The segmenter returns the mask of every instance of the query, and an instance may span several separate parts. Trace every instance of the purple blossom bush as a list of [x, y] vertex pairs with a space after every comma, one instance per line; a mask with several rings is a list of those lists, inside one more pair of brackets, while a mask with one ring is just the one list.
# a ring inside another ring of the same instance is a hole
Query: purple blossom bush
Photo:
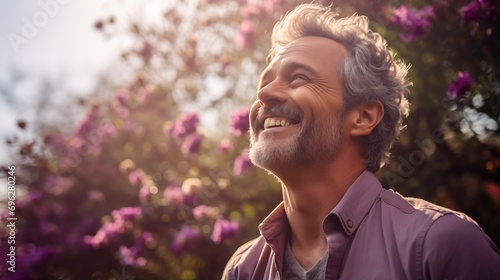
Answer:
[[181, 148], [182, 153], [188, 156], [192, 156], [197, 154], [199, 151], [202, 143], [203, 137], [203, 136], [197, 133], [192, 133], [185, 138]]
[[401, 4], [398, 8], [394, 10], [391, 19], [391, 23], [401, 29], [400, 37], [403, 41], [408, 43], [421, 36], [430, 28], [432, 24], [431, 21], [435, 18], [434, 12], [434, 8], [431, 6], [426, 6], [419, 10], [415, 10], [412, 6], [405, 4]]
[[198, 124], [199, 124], [199, 119], [198, 114], [194, 113], [185, 113], [177, 118], [170, 130], [170, 134], [176, 139], [180, 140], [191, 134], [195, 132]]
[[233, 167], [233, 174], [237, 175], [241, 175], [252, 167], [253, 167], [253, 164], [250, 159], [248, 154], [248, 150], [246, 149], [241, 152], [239, 156], [235, 159]]
[[473, 79], [468, 72], [458, 72], [457, 76], [449, 85], [447, 90], [447, 94], [448, 98], [452, 100], [459, 99], [463, 97], [464, 97], [467, 92], [471, 87], [474, 81]]
[[240, 135], [245, 134], [248, 132], [249, 128], [249, 108], [244, 108], [233, 113], [231, 117], [230, 124], [230, 131], [234, 134], [239, 136]]
[[235, 42], [239, 49], [243, 50], [250, 49], [253, 45], [255, 39], [254, 38], [256, 35], [256, 30], [255, 23], [251, 20], [246, 20], [241, 23], [238, 35], [235, 39]]
[[499, 6], [500, 4], [492, 0], [476, 0], [472, 1], [468, 1], [469, 3], [465, 5], [460, 8], [460, 14], [464, 23], [471, 22], [475, 22], [483, 20], [487, 20], [494, 16], [494, 14], [498, 12], [500, 7]]
[[230, 241], [235, 238], [239, 231], [239, 224], [235, 221], [230, 221], [222, 219], [217, 219], [215, 223], [211, 238], [215, 243], [227, 242]]
[[472, 1], [466, 1], [464, 5], [460, 8], [459, 13], [461, 17], [462, 24], [466, 26], [470, 26], [470, 34], [473, 36], [477, 34], [482, 36], [486, 36], [488, 37], [492, 35], [495, 28], [497, 28], [499, 20], [498, 14], [500, 11], [500, 4], [498, 1], [490, 0], [476, 0]]
[[174, 255], [178, 256], [185, 252], [189, 246], [190, 245], [201, 238], [201, 234], [195, 229], [189, 226], [185, 225], [183, 225], [179, 232], [177, 232], [172, 240], [170, 247], [171, 250]]
[[234, 145], [232, 141], [230, 139], [226, 138], [224, 139], [222, 139], [217, 147], [217, 151], [224, 154], [230, 152], [234, 149]]

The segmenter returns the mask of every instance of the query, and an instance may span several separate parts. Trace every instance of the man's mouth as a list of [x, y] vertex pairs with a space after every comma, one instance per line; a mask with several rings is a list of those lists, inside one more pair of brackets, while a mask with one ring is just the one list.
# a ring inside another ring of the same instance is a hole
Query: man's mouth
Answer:
[[264, 121], [264, 129], [272, 128], [277, 127], [286, 127], [294, 123], [288, 119], [284, 118], [274, 117], [269, 117], [271, 118], [266, 118]]
[[283, 128], [299, 124], [303, 118], [303, 112], [296, 106], [286, 106], [283, 105], [279, 106], [275, 106], [266, 108], [261, 106], [256, 113], [255, 117], [254, 126], [254, 131], [257, 133], [268, 129], [279, 128]]

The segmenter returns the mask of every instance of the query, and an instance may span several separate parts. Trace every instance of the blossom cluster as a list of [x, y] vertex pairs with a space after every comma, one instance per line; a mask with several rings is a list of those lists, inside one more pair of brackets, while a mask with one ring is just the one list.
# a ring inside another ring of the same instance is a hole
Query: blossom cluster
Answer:
[[457, 76], [450, 84], [448, 88], [447, 93], [448, 98], [453, 100], [458, 99], [463, 97], [471, 87], [474, 81], [473, 79], [468, 72], [458, 72]]
[[231, 117], [230, 124], [230, 131], [234, 134], [239, 136], [240, 135], [247, 133], [249, 129], [249, 108], [244, 108], [242, 109], [234, 112]]
[[143, 248], [156, 246], [156, 241], [154, 238], [152, 233], [145, 231], [140, 234], [134, 241], [133, 245], [129, 247], [122, 245], [119, 249], [119, 253], [120, 261], [123, 266], [144, 266], [147, 262], [146, 258], [140, 255]]
[[282, 9], [284, 4], [282, 0], [271, 0], [267, 1], [261, 0], [254, 2], [248, 3], [247, 4], [245, 0], [240, 7], [240, 13], [242, 17], [238, 32], [235, 38], [235, 43], [237, 47], [241, 50], [247, 50], [253, 47], [257, 37], [258, 18], [267, 15], [272, 15]]
[[197, 113], [192, 112], [183, 114], [177, 118], [173, 124], [169, 122], [166, 123], [166, 127], [167, 133], [173, 137], [176, 141], [182, 142], [181, 150], [183, 154], [190, 156], [197, 154], [201, 146], [203, 140], [203, 136], [197, 132], [197, 127], [199, 123], [199, 117]]
[[85, 236], [84, 239], [85, 243], [89, 244], [92, 248], [98, 248], [105, 244], [112, 242], [112, 240], [121, 235], [127, 232], [130, 232], [133, 228], [133, 222], [140, 218], [142, 213], [141, 208], [137, 207], [125, 207], [118, 210], [113, 210], [112, 215], [113, 221], [104, 223], [94, 236]]
[[392, 24], [400, 27], [402, 31], [399, 36], [405, 42], [410, 42], [417, 38], [421, 36], [429, 29], [431, 25], [431, 21], [435, 18], [434, 10], [433, 6], [428, 5], [419, 10], [414, 9], [413, 7], [407, 4], [401, 4], [398, 8], [394, 10], [391, 19]]
[[498, 2], [495, 6], [494, 0], [472, 0], [474, 1], [469, 1], [469, 3], [461, 7], [460, 12], [462, 19], [463, 23], [470, 22], [476, 22], [482, 20], [488, 20], [489, 18], [494, 16], [494, 14], [499, 12]]

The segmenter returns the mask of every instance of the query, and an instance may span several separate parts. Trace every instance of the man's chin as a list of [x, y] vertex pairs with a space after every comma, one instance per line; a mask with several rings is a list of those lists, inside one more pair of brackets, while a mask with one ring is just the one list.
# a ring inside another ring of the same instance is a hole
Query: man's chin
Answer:
[[290, 154], [284, 151], [269, 151], [269, 148], [265, 149], [259, 149], [255, 147], [251, 147], [249, 154], [250, 159], [255, 166], [259, 167], [268, 171], [272, 173], [272, 172], [285, 167], [291, 165], [293, 160], [290, 158]]

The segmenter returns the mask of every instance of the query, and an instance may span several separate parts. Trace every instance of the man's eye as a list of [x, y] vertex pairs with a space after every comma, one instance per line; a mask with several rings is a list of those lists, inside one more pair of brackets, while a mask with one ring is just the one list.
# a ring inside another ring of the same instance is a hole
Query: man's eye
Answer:
[[292, 76], [291, 82], [308, 81], [308, 77], [302, 74], [296, 74]]

